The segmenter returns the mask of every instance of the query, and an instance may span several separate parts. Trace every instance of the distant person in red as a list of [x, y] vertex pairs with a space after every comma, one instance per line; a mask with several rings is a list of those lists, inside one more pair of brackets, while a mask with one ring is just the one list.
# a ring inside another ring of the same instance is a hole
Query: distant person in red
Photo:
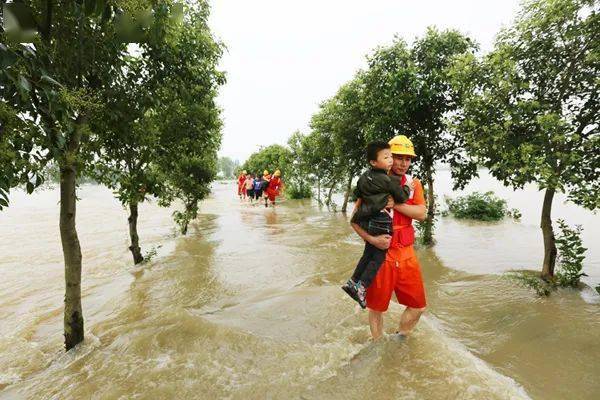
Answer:
[[238, 195], [240, 198], [240, 200], [244, 197], [246, 192], [245, 189], [245, 185], [244, 185], [246, 178], [246, 170], [243, 170], [239, 176], [238, 179]]
[[276, 170], [273, 175], [269, 181], [268, 185], [265, 192], [265, 207], [269, 207], [267, 201], [268, 199], [271, 203], [273, 207], [275, 204], [276, 197], [280, 194], [280, 190], [282, 186], [282, 182], [280, 176], [281, 174], [279, 170]]

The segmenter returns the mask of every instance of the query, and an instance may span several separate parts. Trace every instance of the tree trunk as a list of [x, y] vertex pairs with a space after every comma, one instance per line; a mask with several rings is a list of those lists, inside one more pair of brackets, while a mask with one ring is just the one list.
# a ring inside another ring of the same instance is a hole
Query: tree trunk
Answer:
[[187, 235], [189, 225], [190, 221], [191, 221], [197, 217], [197, 204], [198, 200], [194, 199], [185, 204], [185, 218], [181, 227], [181, 232], [183, 235]]
[[547, 279], [554, 277], [554, 270], [556, 261], [557, 251], [555, 243], [555, 238], [552, 225], [551, 214], [552, 203], [555, 192], [555, 188], [547, 188], [545, 193], [541, 217], [541, 224], [540, 226], [542, 230], [544, 243], [544, 257], [542, 271], [542, 278]]
[[432, 245], [434, 241], [433, 238], [434, 223], [435, 213], [435, 201], [433, 180], [433, 176], [431, 168], [427, 168], [426, 174], [427, 180], [427, 194], [428, 210], [427, 217], [425, 221], [425, 228], [423, 232], [423, 236], [422, 240], [423, 244], [428, 245]]
[[350, 174], [345, 193], [344, 197], [344, 201], [341, 210], [342, 213], [346, 213], [347, 209], [347, 206], [351, 189], [353, 176], [354, 175]]
[[317, 180], [317, 194], [318, 198], [317, 198], [319, 206], [321, 205], [321, 181], [320, 176]]
[[139, 245], [139, 237], [137, 231], [138, 209], [138, 205], [137, 201], [132, 201], [129, 205], [130, 210], [130, 214], [128, 218], [129, 230], [131, 244], [129, 248], [132, 254], [135, 264], [139, 264], [143, 261], [143, 257]]
[[60, 231], [65, 267], [65, 278], [66, 288], [65, 292], [64, 327], [65, 346], [67, 351], [84, 340], [84, 325], [81, 302], [81, 282], [82, 260], [80, 245], [76, 229], [76, 170], [72, 155], [68, 154], [60, 170]]
[[329, 189], [328, 195], [326, 201], [326, 205], [329, 206], [331, 205], [332, 200], [332, 196], [334, 188], [336, 184], [335, 178], [334, 180], [331, 187]]

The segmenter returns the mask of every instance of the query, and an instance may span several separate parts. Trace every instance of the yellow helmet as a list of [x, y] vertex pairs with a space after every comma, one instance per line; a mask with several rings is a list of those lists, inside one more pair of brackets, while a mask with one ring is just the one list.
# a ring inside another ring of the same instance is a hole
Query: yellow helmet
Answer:
[[242, 172], [243, 175], [246, 175], [247, 173], [246, 169], [245, 171], [244, 169]]
[[390, 146], [391, 152], [393, 154], [403, 155], [407, 155], [412, 157], [416, 157], [414, 150], [414, 146], [410, 139], [409, 139], [404, 135], [397, 135], [388, 142]]
[[268, 170], [264, 170], [263, 175], [264, 176], [268, 175], [269, 174]]
[[281, 174], [280, 170], [277, 169], [274, 173], [274, 177], [275, 176], [279, 177]]

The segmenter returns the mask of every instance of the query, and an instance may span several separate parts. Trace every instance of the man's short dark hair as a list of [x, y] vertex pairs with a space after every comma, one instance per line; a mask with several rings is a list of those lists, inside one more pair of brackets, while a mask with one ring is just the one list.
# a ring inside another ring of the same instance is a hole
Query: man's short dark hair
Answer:
[[367, 144], [366, 151], [367, 161], [373, 161], [377, 160], [377, 156], [380, 151], [386, 149], [390, 149], [390, 145], [386, 142], [382, 141], [374, 141]]

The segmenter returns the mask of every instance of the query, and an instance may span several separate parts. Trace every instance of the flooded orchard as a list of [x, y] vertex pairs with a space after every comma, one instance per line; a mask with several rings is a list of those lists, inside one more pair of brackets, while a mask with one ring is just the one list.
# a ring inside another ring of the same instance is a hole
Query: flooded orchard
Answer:
[[[485, 175], [466, 190], [495, 190], [523, 213], [522, 222], [476, 223], [441, 217], [438, 223], [435, 248], [418, 250], [428, 294], [428, 310], [412, 337], [400, 343], [389, 338], [371, 344], [366, 312], [358, 310], [340, 289], [362, 252], [362, 244], [347, 222], [347, 216], [321, 209], [309, 201], [285, 201], [275, 209], [242, 203], [234, 196], [235, 183], [214, 183], [212, 195], [202, 203], [200, 214], [187, 236], [177, 235], [170, 210], [146, 203], [140, 207], [139, 229], [143, 251], [156, 248], [156, 255], [145, 265], [133, 268], [128, 246], [127, 215], [106, 188], [86, 184], [80, 188], [77, 221], [84, 261], [82, 289], [86, 342], [65, 354], [62, 333], [64, 274], [58, 227], [58, 190], [46, 190], [29, 196], [18, 192], [13, 195], [11, 206], [0, 214], [0, 399], [199, 399], [208, 398], [257, 399], [401, 399], [596, 399], [600, 394], [600, 300], [592, 289], [577, 291], [565, 290], [544, 299], [502, 277], [509, 269], [539, 269], [543, 255], [539, 222], [542, 195], [531, 188], [513, 193]], [[585, 264], [589, 285], [600, 284], [600, 250], [593, 240], [600, 235], [600, 217], [556, 199], [552, 218], [562, 217], [571, 224], [582, 223], [584, 246], [589, 248]], [[403, 307], [394, 303], [385, 317], [385, 332], [393, 332]], [[448, 173], [441, 171], [437, 179], [440, 196], [451, 191]]]

